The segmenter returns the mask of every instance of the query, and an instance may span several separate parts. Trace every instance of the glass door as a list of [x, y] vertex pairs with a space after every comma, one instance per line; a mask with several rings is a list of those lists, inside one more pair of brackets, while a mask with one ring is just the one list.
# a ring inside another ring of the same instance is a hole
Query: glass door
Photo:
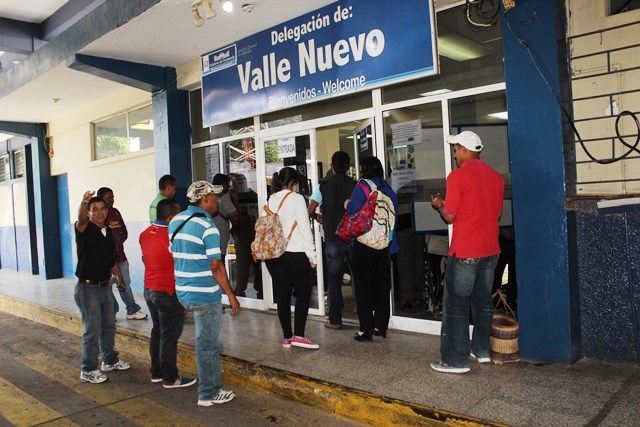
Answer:
[[[291, 134], [281, 135], [263, 140], [262, 144], [265, 162], [264, 174], [260, 179], [259, 185], [262, 186], [260, 206], [263, 206], [272, 190], [272, 175], [284, 167], [291, 167], [296, 169], [302, 176], [298, 191], [306, 200], [308, 205], [309, 197], [315, 189], [315, 185], [318, 181], [318, 167], [316, 149], [315, 130]], [[305, 224], [298, 224], [298, 227], [312, 227], [318, 262], [312, 280], [313, 289], [309, 313], [319, 315], [325, 315], [324, 292], [324, 286], [321, 239], [319, 225], [309, 218], [309, 222]], [[272, 308], [276, 307], [273, 296], [273, 283], [266, 267], [262, 268], [265, 285], [265, 296], [268, 306]], [[295, 305], [295, 295], [291, 295], [291, 306]]]
[[[193, 172], [195, 180], [202, 179], [213, 182], [217, 174], [227, 175], [229, 182], [227, 193], [223, 197], [228, 197], [235, 210], [235, 214], [226, 220], [229, 227], [227, 239], [225, 263], [230, 283], [234, 292], [240, 299], [243, 307], [264, 309], [261, 267], [260, 262], [255, 262], [251, 255], [250, 245], [254, 237], [254, 225], [258, 215], [258, 188], [255, 140], [251, 135], [214, 143], [203, 143], [193, 150]], [[223, 302], [228, 303], [227, 297], [223, 295]]]

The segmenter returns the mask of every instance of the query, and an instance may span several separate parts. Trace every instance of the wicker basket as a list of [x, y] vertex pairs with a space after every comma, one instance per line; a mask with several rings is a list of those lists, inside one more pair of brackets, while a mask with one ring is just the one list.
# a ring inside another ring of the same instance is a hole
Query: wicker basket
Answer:
[[[491, 352], [491, 359], [493, 363], [498, 364], [513, 362], [517, 362], [520, 360], [518, 339], [519, 333], [519, 324], [515, 315], [507, 303], [503, 293], [498, 290], [495, 295], [499, 295], [499, 300], [493, 315], [490, 340]], [[506, 313], [501, 313], [496, 311], [501, 304], [504, 306]]]

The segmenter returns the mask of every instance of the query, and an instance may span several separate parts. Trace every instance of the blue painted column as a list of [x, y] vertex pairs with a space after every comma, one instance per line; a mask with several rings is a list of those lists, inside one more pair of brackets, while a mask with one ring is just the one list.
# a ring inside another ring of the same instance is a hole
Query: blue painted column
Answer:
[[156, 166], [156, 183], [164, 174], [170, 174], [177, 179], [177, 190], [175, 198], [183, 208], [187, 206], [186, 191], [192, 180], [191, 145], [189, 111], [189, 92], [176, 89], [176, 72], [174, 68], [165, 68], [167, 84], [163, 90], [153, 94], [152, 98], [153, 102], [154, 138]]
[[561, 110], [552, 92], [537, 69], [527, 49], [514, 35], [507, 24], [507, 19], [515, 33], [527, 43], [554, 92], [561, 94], [562, 68], [566, 66], [566, 56], [561, 55], [565, 38], [563, 2], [552, 0], [518, 0], [517, 5], [502, 18], [509, 127], [509, 140], [511, 163], [514, 223], [516, 234], [516, 242], [518, 289], [518, 313], [520, 324], [520, 350], [522, 358], [547, 362], [573, 363], [580, 356], [579, 305], [576, 281], [570, 280], [569, 255], [570, 237], [565, 206], [565, 163], [563, 153], [563, 131]]

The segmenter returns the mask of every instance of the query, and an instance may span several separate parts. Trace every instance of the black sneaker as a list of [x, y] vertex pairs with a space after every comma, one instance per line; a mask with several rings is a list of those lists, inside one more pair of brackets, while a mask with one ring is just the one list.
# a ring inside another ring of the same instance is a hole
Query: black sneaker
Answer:
[[196, 379], [190, 378], [177, 378], [173, 383], [167, 384], [163, 384], [163, 387], [168, 389], [175, 388], [181, 388], [190, 386], [196, 383], [197, 381]]

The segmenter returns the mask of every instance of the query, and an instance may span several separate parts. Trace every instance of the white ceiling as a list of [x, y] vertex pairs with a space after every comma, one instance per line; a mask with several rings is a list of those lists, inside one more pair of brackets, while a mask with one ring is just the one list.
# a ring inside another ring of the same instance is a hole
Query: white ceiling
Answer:
[[66, 3], [68, 0], [0, 0], [0, 16], [5, 18], [32, 23], [40, 23], [45, 20]]
[[[223, 13], [217, 0], [212, 1], [218, 15], [199, 28], [194, 26], [190, 11], [191, 0], [164, 0], [142, 14], [85, 47], [80, 53], [163, 66], [177, 67], [205, 53], [333, 2], [335, 0], [252, 0], [234, 1], [235, 10], [230, 14]], [[61, 65], [42, 75], [0, 100], [0, 121], [33, 122], [45, 123], [68, 116], [103, 97], [112, 96], [115, 91], [122, 89], [121, 85], [87, 74], [73, 70]], [[0, 0], [0, 17], [40, 23], [67, 1], [61, 0]], [[254, 10], [250, 13], [241, 12], [240, 7], [244, 3], [254, 4]]]

